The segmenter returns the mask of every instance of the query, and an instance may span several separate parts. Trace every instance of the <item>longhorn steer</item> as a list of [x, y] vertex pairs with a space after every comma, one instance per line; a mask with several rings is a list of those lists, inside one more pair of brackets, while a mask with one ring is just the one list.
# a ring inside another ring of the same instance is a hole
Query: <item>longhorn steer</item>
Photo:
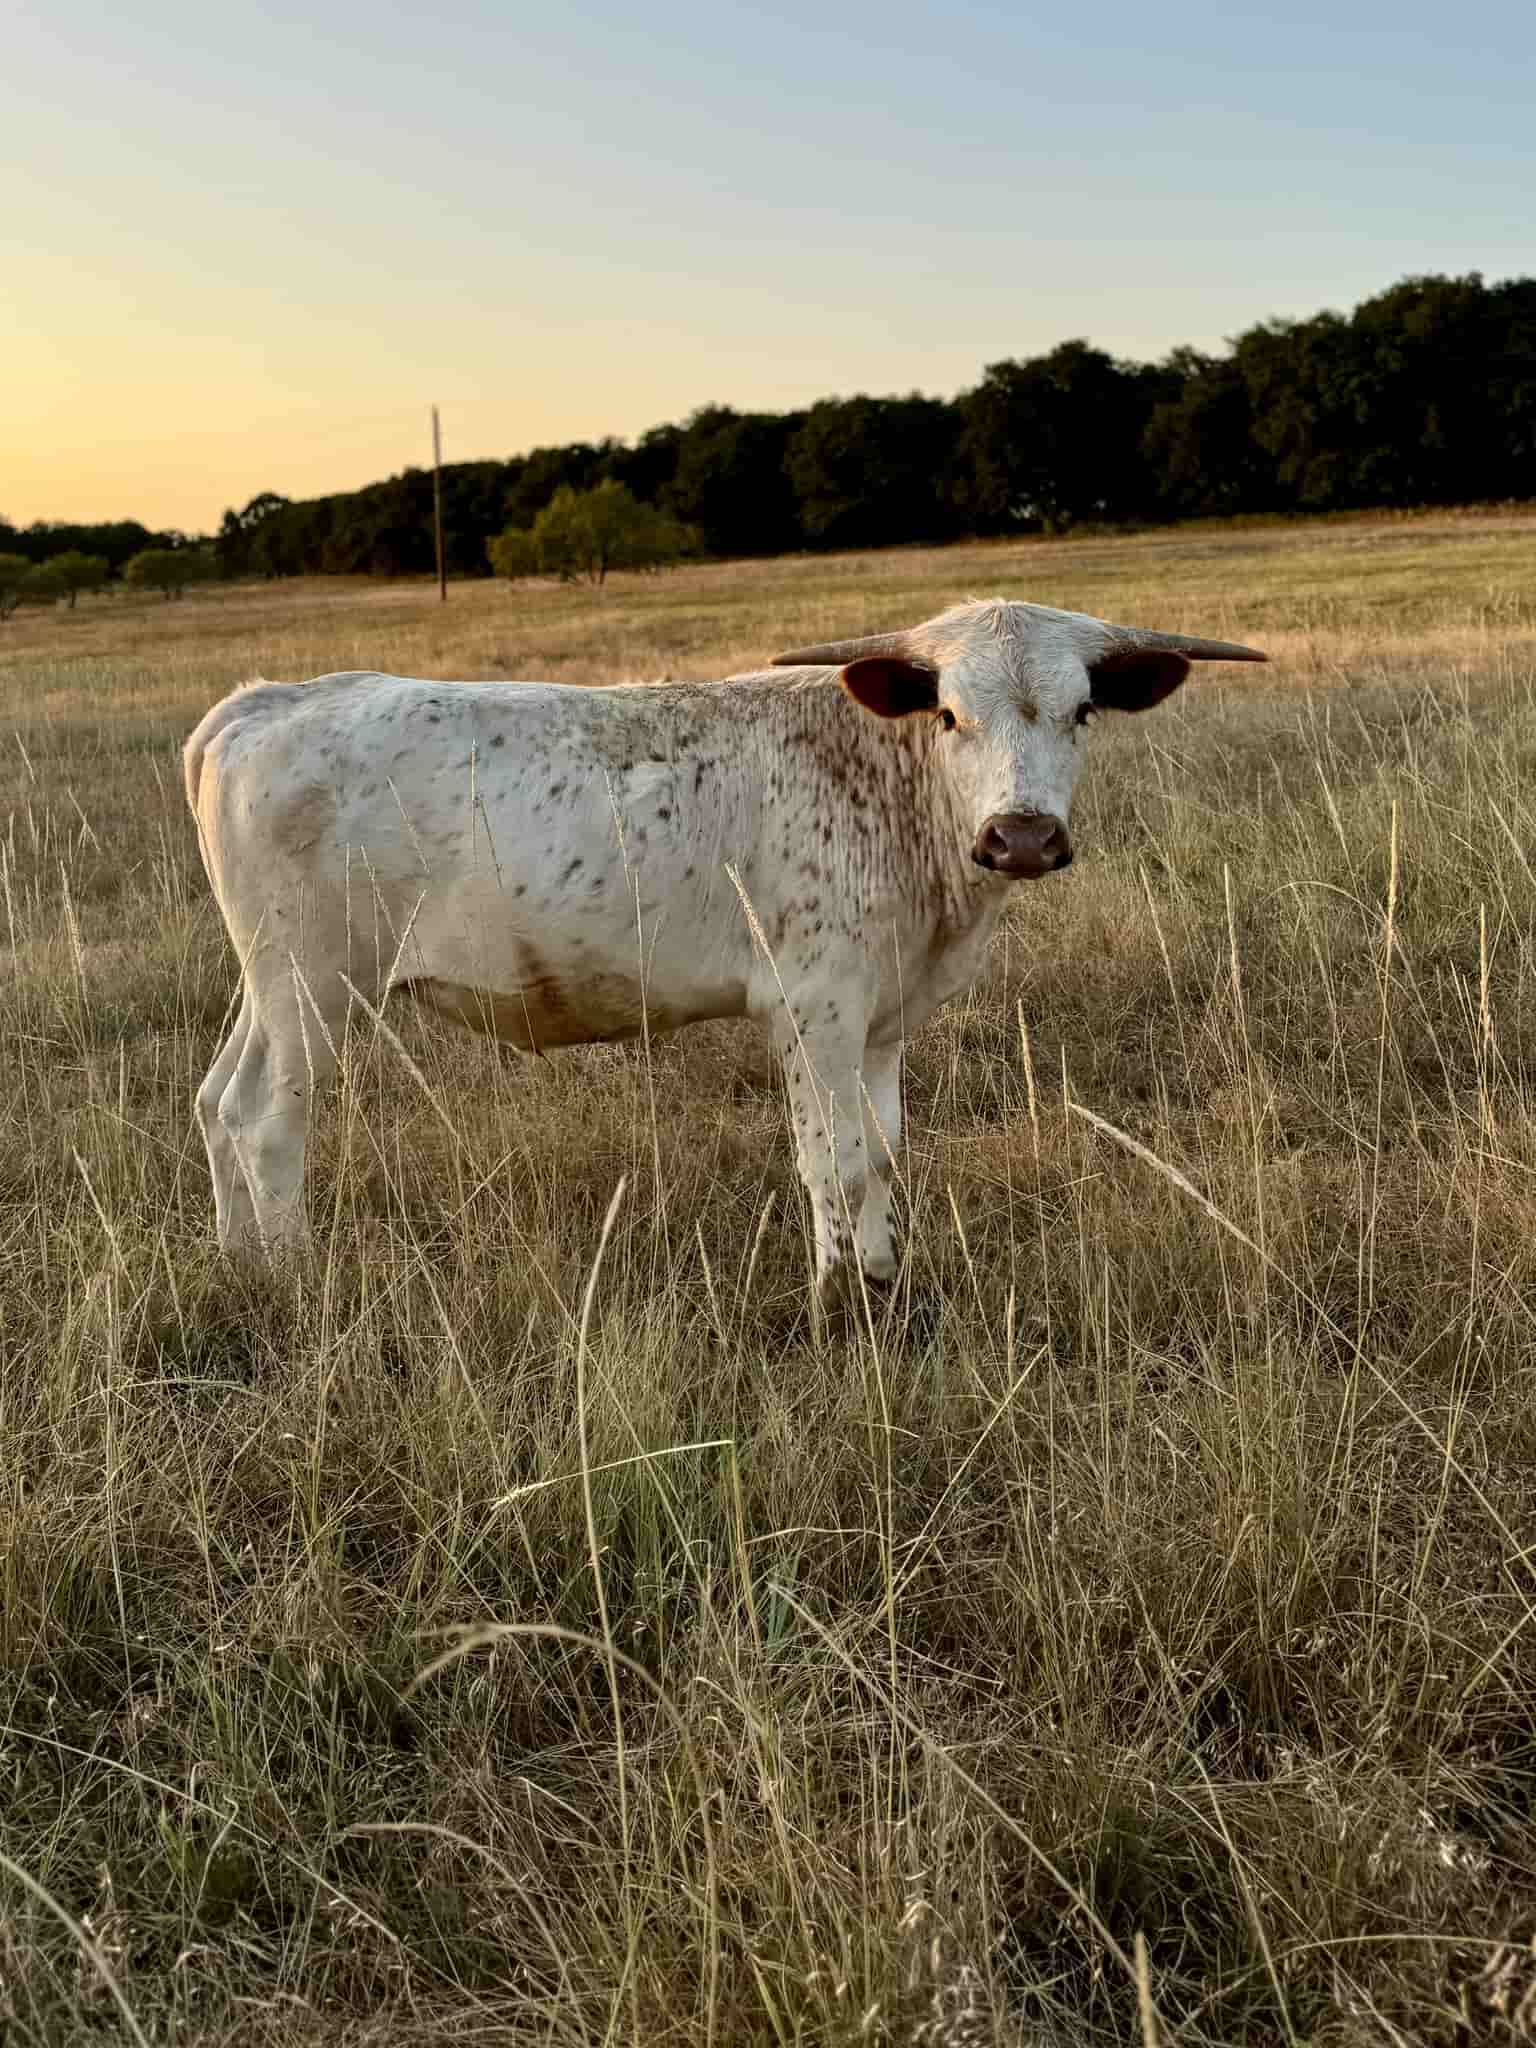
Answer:
[[208, 875], [245, 976], [242, 1010], [197, 1097], [223, 1245], [274, 1249], [304, 1239], [303, 1166], [312, 1086], [333, 1073], [354, 990], [374, 1005], [392, 991], [527, 1050], [630, 1037], [712, 1018], [752, 1015], [767, 1025], [785, 1068], [802, 1175], [813, 1205], [819, 1291], [825, 1301], [848, 1286], [850, 1228], [870, 1278], [894, 1272], [889, 1186], [901, 1126], [900, 1044], [977, 974], [1016, 880], [1041, 877], [1070, 863], [1069, 811], [1095, 711], [1145, 711], [1179, 686], [1193, 660], [1263, 661], [1248, 647], [1145, 632], [1020, 602], [962, 605], [915, 629], [778, 656], [773, 669], [704, 685], [592, 688], [535, 683], [437, 683], [364, 672], [243, 688], [212, 708], [186, 745], [186, 781]]

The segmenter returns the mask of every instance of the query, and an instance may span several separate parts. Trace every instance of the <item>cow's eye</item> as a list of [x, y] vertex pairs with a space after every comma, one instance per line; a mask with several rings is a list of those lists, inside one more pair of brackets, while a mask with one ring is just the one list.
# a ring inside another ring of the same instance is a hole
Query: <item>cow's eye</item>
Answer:
[[955, 730], [957, 722], [954, 712], [948, 706], [940, 708], [939, 719], [942, 729], [947, 732]]
[[1076, 708], [1075, 721], [1078, 726], [1085, 727], [1095, 722], [1098, 715], [1097, 709], [1091, 700], [1085, 700]]

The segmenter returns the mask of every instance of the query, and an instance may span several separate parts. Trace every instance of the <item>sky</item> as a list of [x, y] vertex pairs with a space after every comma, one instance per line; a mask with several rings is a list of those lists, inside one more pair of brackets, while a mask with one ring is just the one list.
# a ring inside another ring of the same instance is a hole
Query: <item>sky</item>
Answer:
[[264, 489], [299, 498], [360, 485], [430, 458], [429, 406], [441, 406], [445, 460], [510, 455], [543, 443], [633, 435], [711, 402], [774, 410], [857, 391], [955, 393], [992, 362], [1082, 335], [1124, 357], [1153, 358], [1182, 342], [1213, 349], [1257, 320], [1345, 308], [1409, 273], [1536, 274], [1536, 10], [1525, 0], [1296, 0], [1285, 8], [1140, 1], [818, 0], [598, 0], [537, 7], [458, 0], [409, 9], [384, 0], [144, 0], [11, 1], [0, 61], [0, 518], [129, 518], [201, 532]]

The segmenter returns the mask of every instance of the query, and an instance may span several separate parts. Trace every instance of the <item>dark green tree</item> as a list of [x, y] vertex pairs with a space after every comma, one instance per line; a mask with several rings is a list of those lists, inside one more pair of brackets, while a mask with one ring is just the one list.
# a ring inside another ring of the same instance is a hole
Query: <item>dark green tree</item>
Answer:
[[263, 491], [250, 499], [240, 511], [226, 508], [214, 544], [220, 572], [227, 578], [252, 573], [255, 536], [264, 523], [279, 514], [291, 501], [271, 491]]
[[1142, 455], [1160, 513], [1167, 518], [1220, 515], [1271, 510], [1277, 501], [1272, 465], [1255, 442], [1248, 389], [1232, 357], [1215, 357], [1188, 349], [1174, 352], [1164, 367], [1172, 392], [1153, 406], [1142, 440]]
[[915, 395], [901, 398], [859, 397], [818, 402], [806, 414], [787, 451], [785, 469], [795, 493], [801, 529], [810, 544], [825, 547], [879, 547], [906, 542], [930, 542], [951, 538], [961, 529], [955, 491], [961, 417], [948, 402]]
[[1528, 494], [1536, 487], [1532, 456], [1536, 430], [1536, 286], [1525, 280], [1491, 290], [1476, 273], [1463, 278], [1408, 278], [1357, 307], [1349, 319], [1355, 433], [1348, 493], [1355, 503], [1451, 503]]
[[1352, 503], [1352, 481], [1363, 449], [1359, 363], [1346, 320], [1325, 312], [1303, 322], [1265, 322], [1239, 336], [1234, 346], [1234, 363], [1246, 389], [1257, 449], [1268, 459], [1278, 509], [1308, 511], [1335, 509]]
[[1032, 529], [1057, 533], [1083, 521], [1123, 521], [1149, 516], [1158, 494], [1143, 453], [1143, 437], [1157, 403], [1177, 393], [1177, 373], [1118, 361], [1083, 340], [1072, 340], [1039, 357], [989, 365], [979, 386], [962, 396], [961, 475], [957, 494], [970, 527], [985, 534]]
[[686, 430], [679, 425], [667, 424], [650, 429], [630, 448], [617, 447], [607, 460], [607, 473], [626, 486], [642, 502], [659, 505], [665, 502], [673, 482]]
[[713, 405], [693, 414], [679, 433], [673, 477], [663, 492], [662, 504], [682, 521], [698, 531], [704, 549], [714, 556], [748, 557], [782, 552], [804, 545], [793, 489], [785, 468], [787, 451], [803, 415], [744, 414]]

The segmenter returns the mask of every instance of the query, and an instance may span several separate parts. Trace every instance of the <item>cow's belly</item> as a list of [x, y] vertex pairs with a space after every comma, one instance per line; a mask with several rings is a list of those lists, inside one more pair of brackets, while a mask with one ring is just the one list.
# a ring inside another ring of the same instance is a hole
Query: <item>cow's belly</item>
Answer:
[[453, 876], [449, 887], [421, 890], [415, 904], [390, 905], [393, 928], [410, 927], [391, 981], [426, 1008], [526, 1051], [619, 1040], [674, 1030], [693, 1021], [743, 1014], [752, 952], [739, 907], [723, 883], [707, 893], [677, 884], [658, 903], [637, 894], [623, 867], [563, 853], [524, 865], [515, 863], [509, 833], [503, 836], [500, 875]]
[[396, 986], [419, 1004], [470, 1029], [490, 1035], [521, 1050], [536, 1053], [571, 1045], [616, 1042], [672, 1031], [693, 1021], [742, 1014], [745, 999], [728, 989], [695, 990], [669, 1000], [631, 975], [603, 970], [560, 971], [545, 961], [529, 960], [509, 987], [495, 988], [428, 975], [410, 977]]

